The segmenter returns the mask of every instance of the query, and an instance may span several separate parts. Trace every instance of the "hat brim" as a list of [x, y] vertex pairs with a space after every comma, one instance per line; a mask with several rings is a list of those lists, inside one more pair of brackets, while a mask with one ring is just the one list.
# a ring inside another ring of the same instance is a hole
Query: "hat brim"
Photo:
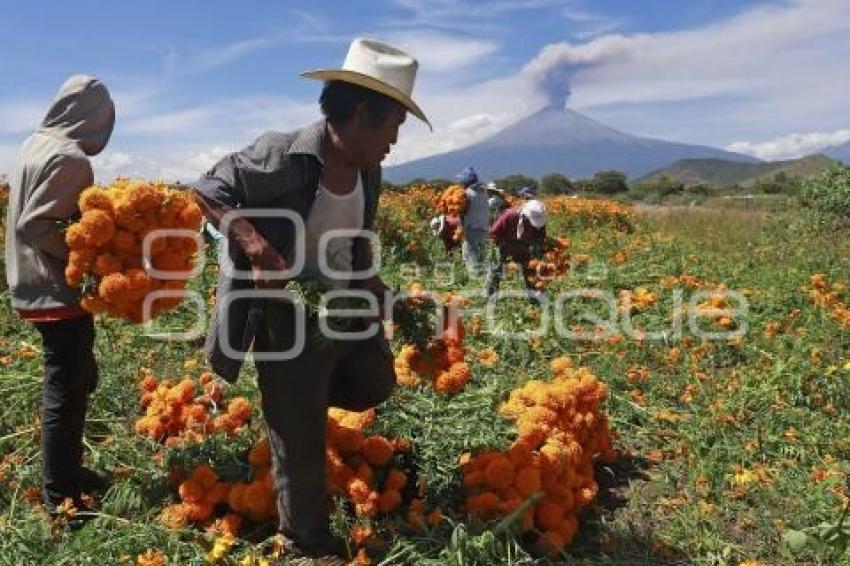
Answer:
[[301, 76], [306, 78], [324, 81], [338, 80], [358, 85], [380, 93], [393, 99], [400, 103], [412, 114], [427, 124], [433, 132], [433, 127], [421, 108], [406, 94], [390, 85], [367, 75], [354, 71], [340, 69], [334, 70], [326, 69], [303, 72]]

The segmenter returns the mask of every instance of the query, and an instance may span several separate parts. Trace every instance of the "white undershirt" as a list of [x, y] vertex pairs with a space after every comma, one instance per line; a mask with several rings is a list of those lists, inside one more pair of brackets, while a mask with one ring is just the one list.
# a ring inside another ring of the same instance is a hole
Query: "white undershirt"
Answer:
[[[305, 247], [305, 265], [303, 278], [315, 279], [332, 289], [341, 289], [349, 287], [350, 277], [331, 278], [326, 274], [319, 274], [319, 240], [322, 234], [334, 229], [363, 230], [364, 202], [363, 187], [361, 177], [358, 173], [355, 188], [344, 195], [330, 192], [320, 181], [315, 199], [306, 222]], [[353, 254], [352, 245], [352, 237], [335, 237], [327, 241], [325, 250], [328, 266], [334, 270], [348, 273], [352, 271]]]

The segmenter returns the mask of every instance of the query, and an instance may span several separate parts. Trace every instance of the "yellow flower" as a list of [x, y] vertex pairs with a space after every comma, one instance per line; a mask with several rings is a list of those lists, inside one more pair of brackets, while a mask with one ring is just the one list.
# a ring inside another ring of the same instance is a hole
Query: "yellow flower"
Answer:
[[214, 563], [223, 558], [229, 551], [235, 541], [232, 537], [220, 537], [215, 540], [213, 547], [207, 555], [206, 560], [211, 563]]

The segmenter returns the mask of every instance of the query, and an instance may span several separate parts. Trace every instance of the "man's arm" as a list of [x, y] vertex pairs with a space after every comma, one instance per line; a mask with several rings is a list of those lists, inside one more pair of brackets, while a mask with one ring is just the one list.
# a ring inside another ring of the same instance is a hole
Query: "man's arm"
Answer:
[[58, 156], [50, 166], [51, 171], [47, 179], [42, 183], [29, 195], [15, 226], [18, 235], [30, 242], [46, 253], [62, 260], [68, 257], [68, 249], [58, 222], [66, 221], [79, 212], [77, 201], [80, 193], [94, 183], [93, 173], [88, 159], [80, 157]]
[[[223, 235], [236, 243], [245, 255], [250, 263], [254, 280], [257, 286], [263, 288], [276, 286], [276, 280], [271, 279], [262, 272], [286, 270], [287, 266], [286, 262], [279, 253], [268, 241], [263, 235], [259, 233], [250, 221], [235, 215], [228, 224], [228, 233]], [[235, 208], [207, 199], [203, 194], [196, 192], [196, 199], [210, 222], [218, 229], [221, 225], [221, 219]]]
[[[200, 206], [213, 226], [221, 232], [221, 220], [230, 212], [243, 208], [264, 207], [273, 201], [276, 195], [274, 191], [284, 184], [284, 174], [280, 161], [274, 158], [274, 134], [264, 134], [255, 142], [241, 151], [225, 156], [207, 174], [202, 177], [194, 191]], [[231, 219], [223, 236], [236, 243], [246, 256], [251, 266], [254, 280], [258, 287], [275, 287], [280, 281], [269, 278], [266, 272], [284, 270], [287, 266], [281, 255], [255, 227], [250, 221], [237, 215]]]

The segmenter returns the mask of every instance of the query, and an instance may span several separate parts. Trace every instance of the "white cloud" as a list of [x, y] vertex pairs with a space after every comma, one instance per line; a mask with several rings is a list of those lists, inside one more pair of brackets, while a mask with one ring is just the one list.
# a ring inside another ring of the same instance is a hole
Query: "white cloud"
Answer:
[[582, 28], [573, 32], [572, 35], [579, 40], [584, 41], [612, 32], [625, 26], [628, 20], [622, 17], [612, 17], [599, 13], [590, 11], [580, 6], [574, 2], [569, 2], [562, 10], [562, 14], [571, 23]]
[[214, 102], [170, 111], [158, 111], [154, 108], [150, 108], [127, 119], [118, 135], [153, 136], [169, 136], [183, 140], [191, 139], [200, 141], [218, 137], [222, 134], [234, 137], [255, 135], [266, 129], [286, 129], [317, 117], [317, 104], [298, 101], [284, 96], [253, 95], [244, 97], [219, 100]]
[[792, 159], [816, 153], [833, 146], [850, 142], [850, 129], [843, 129], [832, 132], [797, 133], [762, 142], [737, 141], [726, 146], [729, 150], [754, 156], [768, 161]]
[[553, 74], [571, 87], [570, 106], [621, 129], [657, 136], [725, 146], [732, 139], [779, 136], [787, 131], [834, 128], [836, 116], [850, 116], [850, 78], [844, 62], [850, 57], [850, 3], [843, 0], [797, 0], [753, 8], [726, 20], [694, 29], [653, 34], [609, 35], [584, 43], [563, 42], [546, 46], [535, 59], [527, 64], [524, 72], [543, 86], [541, 79]]
[[118, 151], [105, 151], [92, 159], [92, 164], [94, 168], [103, 170], [116, 171], [120, 175], [122, 169], [133, 163], [134, 159], [130, 154]]
[[458, 37], [456, 34], [449, 34], [435, 31], [423, 30], [385, 34], [384, 39], [389, 43], [414, 54], [419, 62], [422, 73], [447, 73], [456, 71], [473, 64], [480, 63], [488, 56], [500, 49], [500, 44], [491, 40]]
[[0, 102], [0, 135], [27, 133], [34, 131], [39, 125], [43, 119], [47, 111], [49, 105], [49, 101], [33, 100], [22, 100], [24, 101], [4, 102]]
[[195, 51], [181, 52], [173, 46], [168, 47], [163, 60], [165, 69], [175, 75], [189, 75], [206, 71], [237, 61], [257, 51], [286, 44], [301, 43], [344, 43], [348, 39], [340, 34], [332, 33], [331, 24], [319, 15], [303, 10], [290, 10], [290, 17], [281, 31], [237, 40], [230, 43], [218, 44]]
[[191, 182], [207, 171], [225, 155], [237, 149], [231, 146], [215, 146], [208, 149], [203, 149], [181, 160], [162, 165], [160, 168], [160, 177], [167, 179], [176, 179]]
[[488, 115], [503, 128], [571, 90], [569, 106], [618, 129], [650, 136], [725, 146], [732, 140], [778, 137], [789, 131], [834, 128], [836, 117], [850, 116], [850, 73], [846, 73], [846, 61], [850, 59], [850, 4], [844, 0], [796, 0], [779, 5], [759, 6], [721, 22], [690, 30], [650, 34], [609, 35], [581, 43], [562, 42], [546, 46], [517, 73], [492, 79], [469, 89], [458, 89], [427, 78], [418, 85], [416, 94], [435, 126], [433, 135], [419, 126], [407, 127], [391, 157], [393, 163], [456, 149], [485, 138], [493, 132], [487, 128], [471, 129], [450, 126], [475, 115]]

